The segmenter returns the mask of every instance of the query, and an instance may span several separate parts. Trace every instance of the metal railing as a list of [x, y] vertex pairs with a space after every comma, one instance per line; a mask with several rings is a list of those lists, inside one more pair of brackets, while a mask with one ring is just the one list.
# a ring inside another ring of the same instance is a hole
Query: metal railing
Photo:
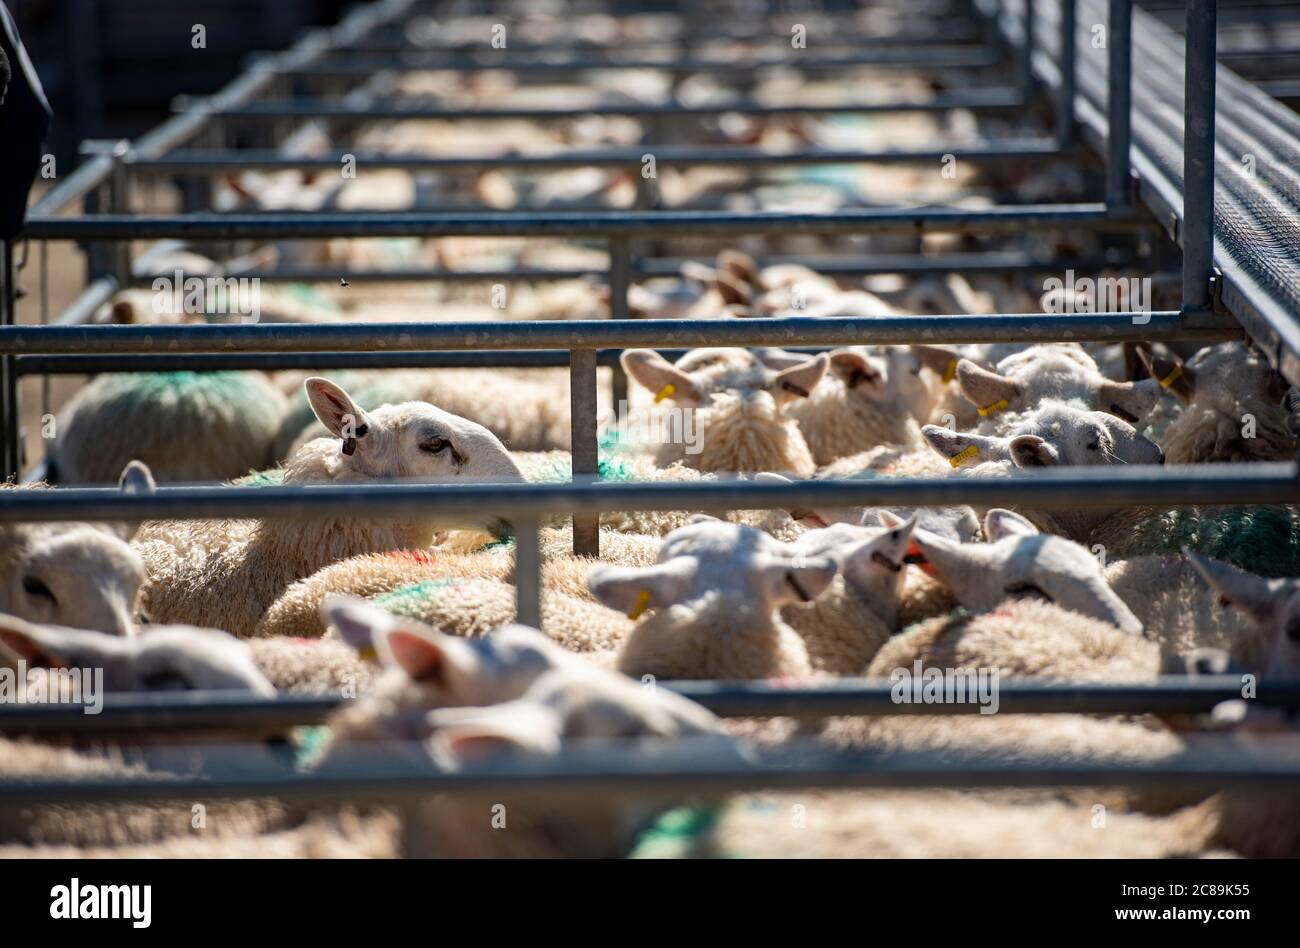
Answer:
[[[153, 175], [208, 176], [230, 170], [337, 167], [339, 157], [178, 149], [224, 124], [293, 119], [363, 121], [415, 118], [570, 118], [573, 109], [459, 107], [380, 99], [361, 105], [318, 99], [258, 99], [288, 78], [325, 80], [367, 74], [375, 64], [354, 53], [369, 47], [387, 55], [385, 31], [413, 9], [412, 0], [387, 0], [329, 34], [316, 34], [285, 56], [261, 60], [243, 78], [122, 152], [93, 158], [33, 207], [26, 239], [104, 242], [153, 239], [216, 240], [452, 235], [597, 238], [608, 242], [612, 319], [551, 322], [84, 327], [85, 316], [121, 286], [150, 277], [147, 261], [124, 258], [52, 327], [13, 327], [13, 248], [4, 248], [0, 366], [5, 420], [4, 471], [18, 472], [17, 379], [41, 373], [230, 368], [569, 365], [574, 479], [571, 484], [465, 485], [366, 484], [341, 487], [166, 487], [143, 497], [91, 489], [0, 492], [0, 521], [418, 515], [451, 520], [484, 509], [507, 522], [515, 537], [518, 621], [541, 626], [541, 525], [554, 513], [573, 515], [575, 552], [599, 552], [598, 515], [613, 510], [721, 510], [824, 506], [976, 504], [982, 506], [1261, 504], [1300, 502], [1295, 464], [1063, 470], [999, 479], [817, 481], [778, 486], [737, 481], [637, 484], [596, 482], [596, 369], [633, 345], [671, 351], [706, 345], [822, 347], [869, 343], [1222, 339], [1242, 336], [1236, 321], [1213, 309], [1214, 0], [1188, 0], [1186, 192], [1183, 215], [1184, 287], [1181, 311], [1080, 316], [1021, 314], [751, 320], [627, 320], [627, 288], [633, 279], [671, 270], [664, 262], [633, 260], [630, 241], [668, 236], [952, 231], [996, 234], [1038, 230], [1130, 230], [1162, 226], [1137, 208], [1149, 192], [1133, 188], [1131, 0], [1110, 0], [1105, 200], [1097, 203], [953, 208], [873, 208], [814, 214], [634, 210], [584, 213], [291, 213], [132, 215], [128, 183]], [[627, 790], [646, 781], [676, 791], [811, 786], [1129, 785], [1133, 783], [1296, 786], [1300, 771], [1296, 761], [1187, 756], [1153, 765], [1081, 764], [1053, 760], [1008, 764], [903, 755], [841, 754], [822, 749], [772, 761], [716, 762], [692, 754], [567, 758], [548, 767], [451, 776], [421, 770], [291, 779], [282, 773], [202, 782], [202, 794], [346, 797], [353, 793], [468, 792], [508, 780], [512, 787]], [[749, 166], [929, 161], [945, 153], [980, 162], [1070, 156], [1077, 132], [1073, 0], [1063, 0], [1059, 34], [1064, 52], [1054, 67], [1056, 120], [1051, 137], [940, 151], [764, 153], [753, 149], [652, 148], [667, 163]], [[928, 99], [819, 105], [771, 104], [744, 97], [714, 104], [620, 103], [580, 108], [580, 114], [673, 118], [731, 113], [760, 115], [1023, 109], [1032, 97], [1035, 74], [1034, 4], [1026, 3], [1018, 83], [938, 93]], [[1001, 685], [1002, 707], [1014, 713], [1196, 713], [1240, 694], [1236, 679], [1173, 679], [1129, 687], [1018, 682]], [[334, 699], [226, 700], [202, 695], [183, 698], [111, 700], [90, 728], [240, 729], [317, 722], [338, 704]], [[723, 715], [903, 714], [878, 684], [849, 682], [834, 686], [791, 689], [715, 682], [670, 685]], [[361, 156], [369, 167], [432, 170], [637, 166], [645, 150], [607, 150], [532, 156]], [[0, 805], [84, 800], [192, 798], [190, 783], [101, 780], [76, 786], [44, 782], [0, 787]], [[436, 52], [383, 66], [562, 72], [612, 66], [587, 50], [581, 63], [479, 62]], [[993, 270], [1036, 262], [991, 255], [962, 259], [840, 262], [843, 273], [943, 270], [980, 262]], [[348, 279], [467, 279], [585, 275], [591, 271], [415, 271], [349, 274]], [[0, 731], [61, 731], [72, 727], [71, 709], [0, 709]], [[937, 64], [932, 47], [885, 55], [867, 48], [819, 66]], [[107, 186], [109, 213], [62, 219], [57, 212]], [[1263, 703], [1297, 706], [1300, 684], [1261, 683]], [[311, 279], [322, 272], [285, 267], [264, 276]], [[678, 67], [719, 69], [697, 57]], [[938, 704], [925, 713], [955, 713], [955, 706]]]

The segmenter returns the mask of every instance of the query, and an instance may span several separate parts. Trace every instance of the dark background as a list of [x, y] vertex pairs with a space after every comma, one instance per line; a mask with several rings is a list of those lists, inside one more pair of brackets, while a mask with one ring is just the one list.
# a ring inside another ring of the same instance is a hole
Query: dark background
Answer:
[[[216, 91], [241, 71], [249, 54], [286, 49], [310, 26], [330, 26], [360, 0], [3, 0], [18, 22], [20, 32], [56, 113], [48, 145], [62, 166], [76, 162], [77, 146], [82, 139], [136, 137], [169, 117], [172, 98], [180, 94], [200, 95]], [[207, 49], [191, 48], [192, 27], [197, 23], [206, 26]]]

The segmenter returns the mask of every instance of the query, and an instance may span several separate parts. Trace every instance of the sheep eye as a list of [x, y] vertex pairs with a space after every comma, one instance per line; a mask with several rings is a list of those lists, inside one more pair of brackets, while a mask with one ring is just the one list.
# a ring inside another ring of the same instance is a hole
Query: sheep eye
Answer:
[[449, 446], [449, 442], [445, 439], [441, 438], [435, 438], [431, 440], [420, 444], [420, 451], [431, 454], [437, 454], [442, 452]]
[[1093, 441], [1086, 446], [1088, 451], [1098, 451], [1100, 448], [1100, 441]]
[[1016, 598], [1040, 598], [1048, 602], [1053, 602], [1052, 598], [1036, 585], [1028, 582], [1023, 582], [1009, 585], [1004, 588], [1004, 592], [1009, 596]]
[[38, 578], [31, 576], [25, 576], [22, 582], [22, 588], [28, 595], [43, 597], [53, 602], [57, 602], [56, 597], [46, 584]]

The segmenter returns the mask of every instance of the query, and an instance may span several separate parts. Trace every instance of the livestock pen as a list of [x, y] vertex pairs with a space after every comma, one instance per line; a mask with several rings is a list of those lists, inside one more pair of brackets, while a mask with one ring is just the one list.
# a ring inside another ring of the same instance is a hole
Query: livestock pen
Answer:
[[[379, 0], [281, 53], [259, 55], [238, 79], [135, 142], [108, 142], [31, 206], [21, 243], [0, 248], [0, 383], [4, 475], [33, 481], [58, 472], [25, 455], [20, 391], [23, 378], [149, 372], [569, 367], [572, 478], [564, 484], [165, 485], [144, 494], [89, 487], [0, 491], [0, 523], [435, 516], [487, 510], [507, 523], [514, 545], [517, 622], [543, 630], [543, 528], [554, 515], [571, 516], [573, 553], [600, 556], [602, 516], [618, 511], [779, 510], [863, 507], [1090, 508], [1300, 504], [1295, 462], [1034, 471], [1004, 478], [831, 478], [784, 484], [750, 481], [615, 483], [601, 477], [598, 376], [608, 368], [613, 405], [629, 398], [620, 354], [634, 348], [673, 354], [700, 347], [776, 347], [813, 355], [839, 346], [1250, 341], [1289, 383], [1300, 386], [1300, 118], [1216, 58], [1216, 16], [1238, 4], [1187, 0], [1183, 38], [1133, 0], [977, 0], [923, 5], [930, 16], [897, 15], [892, 33], [855, 18], [856, 4], [828, 4], [801, 20], [832, 25], [832, 41], [720, 59], [701, 51], [709, 40], [789, 39], [791, 15], [764, 4], [760, 25], [710, 19], [685, 4], [666, 4], [679, 33], [638, 47], [567, 36], [494, 48], [487, 37], [459, 38], [434, 2]], [[244, 757], [219, 747], [186, 776], [0, 780], [0, 810], [55, 804], [266, 797], [316, 801], [401, 800], [508, 788], [517, 793], [652, 796], [821, 788], [1111, 787], [1300, 790], [1300, 756], [1292, 744], [1262, 752], [1210, 734], [1159, 762], [1033, 755], [1010, 762], [953, 752], [839, 750], [796, 740], [737, 759], [683, 742], [625, 741], [536, 761], [450, 771], [406, 758], [361, 761], [339, 772], [301, 774], [287, 756]], [[605, 266], [383, 267], [288, 260], [243, 271], [245, 279], [335, 284], [602, 281], [608, 288], [609, 318], [448, 321], [98, 325], [97, 316], [118, 292], [171, 277], [156, 264], [172, 249], [339, 239], [459, 238], [581, 241], [604, 249]], [[741, 319], [640, 317], [629, 310], [631, 288], [677, 271], [702, 245], [888, 235], [917, 239], [934, 234], [970, 236], [963, 245], [937, 253], [761, 254], [763, 263], [800, 264], [827, 275], [1100, 272], [1182, 259], [1179, 307], [1148, 312], [875, 314]], [[995, 202], [985, 206], [860, 206], [818, 211], [665, 208], [646, 159], [661, 168], [764, 169], [863, 166], [985, 167], [1053, 161], [1100, 168], [1104, 192], [1095, 200]], [[329, 174], [352, 163], [359, 170], [444, 175], [596, 168], [628, 173], [636, 187], [633, 207], [608, 210], [489, 210], [437, 205], [406, 210], [216, 210], [215, 181], [247, 171]], [[93, 718], [73, 706], [0, 706], [0, 734], [128, 736], [144, 731], [183, 736], [198, 750], [211, 735], [257, 737], [322, 722], [350, 698], [199, 693], [109, 696]], [[955, 112], [1030, 119], [1000, 139], [917, 149], [662, 144], [654, 139], [677, 123], [729, 117], [866, 116]], [[582, 117], [632, 117], [646, 132], [636, 145], [509, 155], [366, 151], [351, 143], [361, 124], [388, 121], [563, 122]], [[659, 681], [725, 719], [972, 714], [971, 703], [900, 704], [888, 684], [859, 678], [830, 682]], [[664, 100], [501, 106], [402, 97], [395, 77], [426, 70], [550, 77], [640, 69], [667, 73], [672, 91]], [[999, 714], [1202, 714], [1241, 696], [1241, 677], [1224, 673], [1119, 684], [1022, 680], [1001, 683]], [[779, 103], [752, 93], [753, 74], [782, 67], [806, 75], [855, 68], [959, 71], [927, 96]], [[78, 241], [87, 251], [87, 285], [72, 306], [37, 325], [17, 324], [17, 276], [50, 241]], [[1049, 252], [1007, 239], [1036, 234], [1116, 235], [1105, 252]], [[1300, 678], [1261, 679], [1251, 702], [1290, 711], [1300, 706]], [[676, 95], [686, 77], [701, 73], [721, 75], [742, 91], [710, 102]], [[152, 187], [178, 181], [181, 211], [161, 214], [148, 206]], [[305, 154], [290, 145], [310, 127], [330, 144]], [[615, 16], [637, 9], [612, 0], [597, 10]]]

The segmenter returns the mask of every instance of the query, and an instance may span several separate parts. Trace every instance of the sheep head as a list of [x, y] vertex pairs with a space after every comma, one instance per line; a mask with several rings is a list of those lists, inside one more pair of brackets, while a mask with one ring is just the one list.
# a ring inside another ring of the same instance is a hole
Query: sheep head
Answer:
[[[0, 611], [34, 622], [92, 630], [118, 636], [134, 635], [140, 604], [140, 588], [146, 578], [143, 560], [129, 544], [138, 524], [31, 523], [0, 525]], [[124, 495], [152, 491], [154, 484], [148, 468], [136, 460], [125, 468], [118, 488]]]
[[323, 378], [310, 378], [304, 383], [307, 396], [315, 415], [333, 436], [341, 440], [341, 468], [360, 479], [419, 479], [518, 482], [524, 479], [503, 443], [485, 427], [421, 401], [382, 406], [369, 413], [360, 407], [343, 388]]
[[913, 531], [919, 521], [916, 512], [905, 520], [888, 511], [873, 512], [883, 526], [859, 526], [848, 524], [838, 524], [805, 532], [791, 545], [799, 552], [812, 557], [829, 557], [834, 560], [846, 584], [865, 599], [885, 605], [898, 603], [904, 576], [904, 565]]
[[32, 623], [7, 615], [0, 615], [0, 663], [12, 665], [19, 659], [32, 669], [91, 669], [103, 671], [103, 688], [110, 692], [130, 692], [176, 690], [240, 690], [271, 696], [275, 690], [254, 663], [245, 643], [223, 631], [185, 626], [150, 626], [136, 636], [123, 637], [95, 631]]
[[1079, 400], [1090, 408], [1107, 412], [1134, 423], [1138, 422], [1154, 408], [1162, 391], [1155, 380], [1136, 382], [1115, 382], [1103, 377], [1092, 358], [1081, 349], [1071, 346], [1035, 345], [1002, 359], [992, 371], [966, 359], [958, 360], [955, 377], [965, 398], [995, 425], [997, 416], [1033, 408], [1044, 399]]
[[926, 569], [949, 587], [962, 605], [977, 611], [989, 611], [1008, 598], [1039, 598], [1084, 615], [1111, 623], [1123, 631], [1135, 634], [1142, 632], [1142, 624], [1106, 583], [1098, 560], [1082, 546], [1060, 536], [1041, 534], [1028, 520], [1012, 511], [994, 508], [985, 515], [985, 534], [989, 542], [960, 544], [917, 529], [911, 539]]
[[1186, 551], [1195, 569], [1219, 594], [1222, 602], [1244, 611], [1270, 636], [1263, 671], [1270, 674], [1293, 675], [1300, 673], [1300, 580], [1283, 578], [1265, 579], [1222, 562], [1210, 559], [1194, 552]]
[[1163, 456], [1159, 447], [1141, 434], [1130, 424], [1110, 413], [1082, 410], [1060, 402], [1049, 401], [1037, 410], [1025, 416], [1006, 435], [987, 435], [969, 432], [958, 432], [932, 425], [923, 426], [922, 433], [928, 443], [957, 467], [965, 462], [1008, 461], [1021, 468], [1029, 468], [1062, 465], [1087, 466], [1110, 464], [1163, 464]]

